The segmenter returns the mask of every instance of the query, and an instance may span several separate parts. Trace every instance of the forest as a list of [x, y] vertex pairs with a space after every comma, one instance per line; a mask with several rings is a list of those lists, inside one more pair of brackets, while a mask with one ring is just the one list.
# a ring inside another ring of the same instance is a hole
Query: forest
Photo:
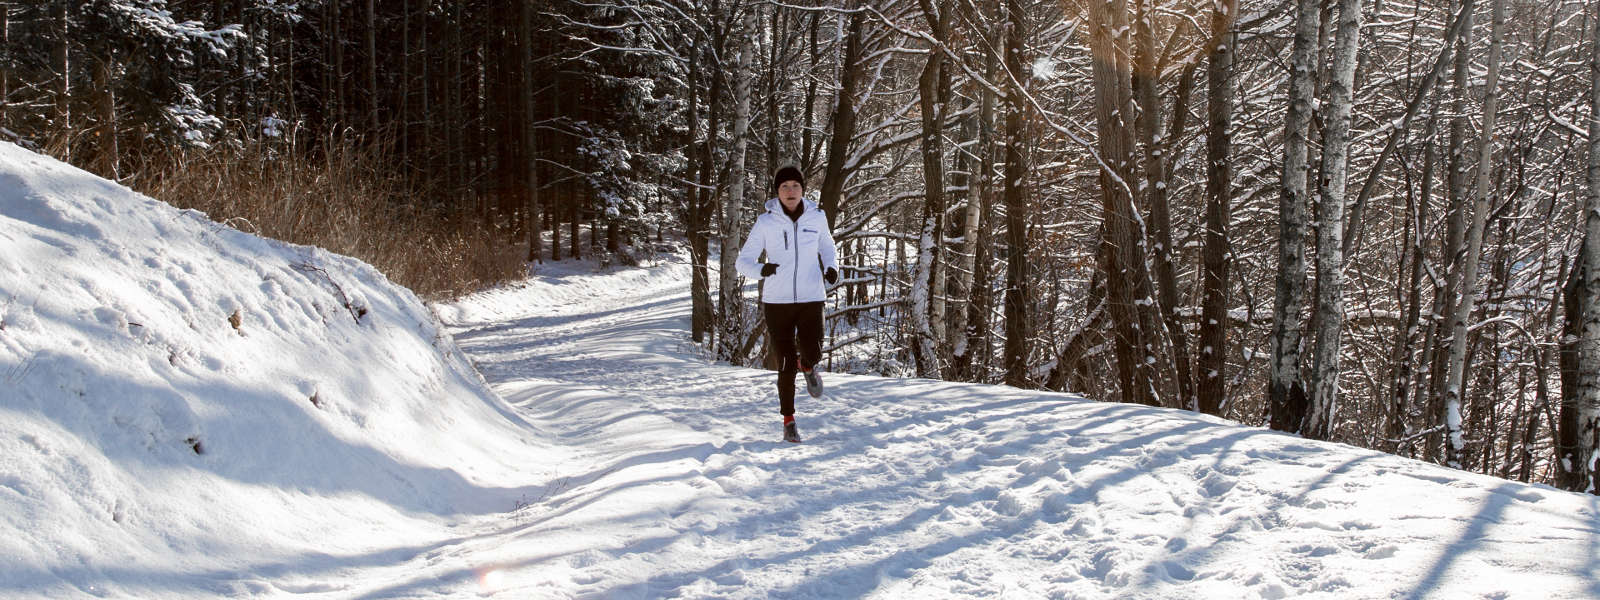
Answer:
[[1576, 0], [29, 0], [0, 2], [0, 136], [245, 231], [356, 255], [425, 297], [446, 298], [514, 280], [543, 262], [587, 258], [611, 266], [679, 250], [693, 264], [693, 339], [708, 357], [737, 365], [763, 362], [760, 316], [731, 263], [780, 166], [797, 165], [828, 219], [846, 269], [827, 311], [829, 369], [1067, 391], [1102, 400], [1189, 410], [1505, 478], [1595, 493], [1600, 443], [1600, 108], [1600, 3]]

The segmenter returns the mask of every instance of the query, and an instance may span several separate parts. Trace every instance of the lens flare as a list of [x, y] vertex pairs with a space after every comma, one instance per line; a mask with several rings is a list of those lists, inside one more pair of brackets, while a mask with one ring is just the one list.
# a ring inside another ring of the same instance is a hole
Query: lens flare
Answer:
[[1039, 58], [1031, 65], [1031, 69], [1033, 77], [1040, 80], [1047, 81], [1051, 80], [1057, 77], [1057, 66], [1056, 62], [1048, 58]]
[[480, 572], [479, 579], [480, 592], [486, 595], [495, 593], [504, 589], [505, 577], [503, 570], [492, 568]]

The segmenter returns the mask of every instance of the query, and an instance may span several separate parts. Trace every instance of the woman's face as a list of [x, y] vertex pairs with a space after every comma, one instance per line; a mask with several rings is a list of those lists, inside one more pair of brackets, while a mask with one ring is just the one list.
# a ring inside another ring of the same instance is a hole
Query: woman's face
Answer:
[[799, 204], [804, 192], [804, 187], [799, 181], [789, 180], [780, 184], [778, 188], [778, 196], [785, 209], [793, 211]]

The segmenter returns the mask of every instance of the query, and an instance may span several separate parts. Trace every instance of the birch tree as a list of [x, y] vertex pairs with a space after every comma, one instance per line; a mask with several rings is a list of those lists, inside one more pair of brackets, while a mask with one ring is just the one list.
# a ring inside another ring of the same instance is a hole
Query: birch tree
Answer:
[[749, 143], [748, 129], [751, 109], [751, 64], [755, 43], [753, 33], [758, 26], [754, 10], [749, 10], [734, 37], [739, 53], [733, 75], [735, 104], [734, 121], [732, 127], [733, 153], [728, 192], [722, 206], [720, 232], [719, 298], [718, 313], [719, 333], [716, 341], [718, 358], [736, 365], [743, 363], [742, 345], [745, 327], [745, 311], [742, 288], [735, 264], [741, 244], [741, 228], [746, 192], [746, 165]]
[[[979, 259], [984, 254], [983, 233], [989, 222], [988, 210], [993, 182], [991, 166], [994, 146], [992, 136], [996, 97], [990, 86], [981, 86], [976, 90], [978, 111], [967, 119], [975, 136], [974, 145], [967, 155], [967, 195], [962, 234], [962, 248], [959, 254], [953, 305], [950, 320], [949, 338], [953, 346], [950, 377], [957, 380], [970, 380], [975, 376], [972, 372], [972, 356], [985, 339], [982, 331], [987, 325], [987, 270], [978, 266], [986, 262]], [[998, 63], [992, 53], [984, 56], [984, 73], [992, 80]]]
[[1476, 144], [1477, 155], [1476, 184], [1471, 194], [1471, 220], [1466, 232], [1466, 245], [1462, 259], [1459, 294], [1450, 318], [1452, 332], [1447, 365], [1448, 372], [1443, 396], [1445, 411], [1445, 451], [1446, 465], [1462, 469], [1462, 455], [1466, 450], [1462, 424], [1462, 399], [1466, 366], [1469, 329], [1478, 291], [1479, 269], [1488, 210], [1489, 181], [1492, 164], [1494, 129], [1497, 118], [1503, 23], [1505, 18], [1503, 0], [1491, 0], [1492, 17], [1490, 50], [1485, 83], [1481, 129]]
[[1577, 273], [1582, 288], [1576, 333], [1576, 387], [1572, 402], [1576, 405], [1577, 435], [1574, 457], [1576, 464], [1568, 467], [1578, 475], [1572, 489], [1592, 494], [1600, 494], [1600, 411], [1600, 19], [1596, 19], [1592, 27], [1590, 69], [1592, 84], [1589, 101], [1587, 184], [1582, 221], [1584, 227], [1581, 255], [1582, 268]]
[[1269, 402], [1272, 428], [1282, 431], [1298, 431], [1309, 408], [1309, 398], [1301, 377], [1302, 312], [1305, 298], [1306, 266], [1304, 239], [1306, 235], [1309, 198], [1307, 188], [1308, 166], [1308, 133], [1315, 94], [1313, 76], [1321, 14], [1317, 0], [1298, 0], [1296, 7], [1296, 25], [1290, 64], [1288, 109], [1286, 119], [1283, 167], [1281, 173], [1279, 211], [1279, 255], [1270, 356]]
[[[994, 137], [998, 96], [994, 87], [979, 85], [977, 113], [972, 117], [976, 138], [969, 161], [968, 191], [960, 269], [965, 299], [964, 310], [954, 317], [952, 370], [954, 379], [965, 381], [978, 381], [983, 379], [982, 365], [987, 364], [991, 301], [989, 265], [991, 258], [986, 241], [987, 234], [993, 227], [992, 211], [994, 183], [993, 170], [997, 148]], [[1001, 67], [1001, 58], [992, 53], [984, 53], [983, 71], [992, 81]], [[1005, 35], [980, 35], [990, 44], [1004, 46]], [[974, 11], [974, 22], [983, 22], [981, 13]]]
[[1321, 187], [1318, 221], [1317, 283], [1318, 313], [1314, 360], [1314, 395], [1303, 423], [1296, 426], [1303, 435], [1316, 439], [1328, 439], [1339, 399], [1340, 355], [1342, 351], [1341, 337], [1345, 314], [1343, 284], [1344, 256], [1343, 252], [1344, 212], [1354, 79], [1358, 47], [1361, 36], [1361, 4], [1359, 0], [1340, 0], [1333, 69], [1329, 90], [1321, 169], [1324, 180]]
[[[1463, 25], [1455, 46], [1450, 128], [1447, 137], [1445, 175], [1445, 192], [1449, 211], [1443, 245], [1446, 250], [1444, 289], [1435, 291], [1429, 326], [1426, 361], [1429, 371], [1428, 408], [1430, 431], [1438, 432], [1429, 436], [1425, 456], [1431, 460], [1439, 460], [1449, 442], [1440, 434], [1448, 428], [1448, 403], [1445, 392], [1451, 371], [1449, 348], [1454, 342], [1442, 343], [1455, 331], [1448, 320], [1454, 309], [1451, 299], [1458, 299], [1462, 272], [1468, 215], [1469, 192], [1465, 173], [1466, 131], [1469, 120], [1467, 100], [1472, 75], [1470, 52], [1473, 37], [1474, 13], [1468, 10], [1463, 13]], [[1469, 4], [1473, 0], [1463, 0], [1463, 4]]]
[[924, 193], [922, 224], [909, 306], [910, 318], [915, 335], [912, 348], [918, 377], [937, 377], [942, 371], [939, 348], [939, 338], [931, 319], [933, 296], [940, 291], [934, 284], [941, 254], [944, 208], [943, 151], [944, 91], [943, 62], [945, 34], [952, 9], [948, 6], [938, 11], [930, 0], [919, 0], [931, 37], [927, 60], [918, 80], [922, 130], [921, 134]]

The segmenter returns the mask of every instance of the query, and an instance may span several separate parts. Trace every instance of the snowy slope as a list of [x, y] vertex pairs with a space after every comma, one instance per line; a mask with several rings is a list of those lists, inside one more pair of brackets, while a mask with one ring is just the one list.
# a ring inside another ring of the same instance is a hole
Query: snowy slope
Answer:
[[0, 146], [0, 598], [212, 598], [1600, 598], [1600, 502], [1590, 497], [1458, 472], [1345, 446], [1319, 443], [1179, 411], [1089, 402], [1071, 396], [985, 386], [827, 374], [828, 396], [799, 401], [802, 446], [780, 443], [771, 373], [709, 363], [688, 339], [688, 269], [681, 264], [597, 272], [590, 262], [540, 266], [530, 280], [437, 307], [443, 326], [413, 297], [359, 261], [237, 233], [41, 157]]
[[98, 595], [149, 598], [326, 591], [345, 596], [341, 572], [378, 568], [416, 554], [474, 515], [504, 513], [545, 479], [531, 457], [561, 457], [486, 387], [419, 299], [358, 260], [242, 234], [10, 144], [0, 143], [0, 558], [0, 597]]

